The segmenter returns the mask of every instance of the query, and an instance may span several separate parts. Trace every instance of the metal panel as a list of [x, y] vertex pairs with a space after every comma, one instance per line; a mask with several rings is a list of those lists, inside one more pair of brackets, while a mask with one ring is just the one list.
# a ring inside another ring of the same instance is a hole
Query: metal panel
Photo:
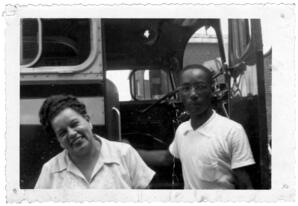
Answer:
[[[20, 124], [23, 125], [39, 125], [39, 118], [38, 113], [41, 106], [44, 100], [44, 97], [43, 99], [39, 98], [35, 99], [21, 99], [20, 106]], [[104, 98], [102, 97], [82, 97], [78, 99], [80, 100], [86, 105], [88, 114], [90, 115], [90, 117], [92, 124], [99, 125], [103, 125], [105, 124], [104, 111]]]

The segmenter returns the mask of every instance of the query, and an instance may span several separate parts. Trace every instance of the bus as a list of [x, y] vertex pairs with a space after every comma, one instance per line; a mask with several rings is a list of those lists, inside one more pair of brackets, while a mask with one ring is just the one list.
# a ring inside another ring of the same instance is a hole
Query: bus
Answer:
[[[46, 97], [56, 94], [71, 94], [79, 98], [87, 107], [95, 133], [114, 141], [128, 141], [136, 149], [154, 150], [167, 149], [174, 138], [175, 131], [179, 124], [190, 118], [184, 109], [178, 93], [179, 80], [178, 76], [183, 67], [190, 64], [203, 64], [212, 71], [214, 80], [212, 105], [217, 112], [242, 124], [247, 133], [256, 163], [248, 169], [255, 189], [271, 189], [271, 61], [272, 51], [263, 52], [261, 19], [88, 19], [22, 18], [20, 24], [20, 189], [29, 189], [34, 187], [43, 164], [62, 150], [54, 137], [48, 137], [43, 131], [38, 118], [38, 113], [42, 103]], [[157, 173], [152, 182], [152, 189], [182, 189], [183, 183], [180, 160], [173, 159], [171, 166], [152, 167]]]

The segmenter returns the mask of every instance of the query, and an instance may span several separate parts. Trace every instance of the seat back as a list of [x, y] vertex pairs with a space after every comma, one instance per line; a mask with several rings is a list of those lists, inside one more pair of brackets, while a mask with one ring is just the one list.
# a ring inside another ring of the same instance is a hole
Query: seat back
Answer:
[[121, 123], [120, 119], [119, 100], [119, 95], [118, 90], [114, 83], [108, 79], [106, 79], [105, 88], [105, 116], [107, 132], [107, 138], [111, 140], [121, 140]]

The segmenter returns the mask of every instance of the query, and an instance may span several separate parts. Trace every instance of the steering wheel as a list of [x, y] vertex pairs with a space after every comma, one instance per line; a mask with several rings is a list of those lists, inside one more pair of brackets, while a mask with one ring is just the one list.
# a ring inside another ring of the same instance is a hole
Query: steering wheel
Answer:
[[147, 112], [157, 105], [159, 104], [166, 99], [169, 98], [174, 95], [179, 91], [179, 88], [175, 90], [170, 92], [161, 98], [151, 105], [140, 111], [139, 112], [143, 114]]

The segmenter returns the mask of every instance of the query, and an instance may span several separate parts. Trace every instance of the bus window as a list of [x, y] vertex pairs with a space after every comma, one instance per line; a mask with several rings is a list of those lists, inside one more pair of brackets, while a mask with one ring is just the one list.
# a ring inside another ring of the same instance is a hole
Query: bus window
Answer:
[[[203, 65], [212, 71], [213, 75], [217, 75], [214, 85], [215, 89], [225, 86], [225, 80], [223, 75], [218, 75], [222, 67], [222, 63], [220, 55], [218, 40], [216, 33], [214, 28], [210, 26], [203, 26], [196, 31], [191, 37], [188, 42], [184, 53], [183, 62], [183, 67], [193, 64], [199, 64]], [[226, 41], [227, 36], [223, 36], [224, 43]]]
[[217, 73], [220, 69], [222, 64], [220, 59], [220, 55], [218, 43], [217, 36], [213, 27], [208, 27], [204, 26], [197, 30], [188, 41], [184, 54], [183, 63], [183, 67], [184, 67], [191, 64], [201, 64], [205, 66], [215, 73]]
[[229, 19], [229, 31], [231, 31], [229, 34], [229, 64], [231, 68], [232, 73], [230, 81], [231, 94], [233, 98], [239, 96], [244, 97], [257, 95], [258, 93], [257, 73], [256, 58], [255, 52], [257, 51], [258, 43], [260, 40], [255, 37], [258, 31], [257, 28], [253, 29], [251, 22], [246, 19]]
[[[173, 90], [171, 85], [170, 78], [167, 72], [163, 70], [136, 70], [132, 72], [132, 70], [106, 70], [106, 78], [112, 81], [116, 86], [118, 90], [119, 96], [119, 102], [123, 101], [142, 100], [155, 100], [159, 99], [165, 95], [169, 92]], [[130, 90], [130, 81], [132, 88]]]
[[162, 70], [150, 70], [146, 69], [148, 70], [135, 70], [131, 75], [131, 92], [134, 99], [139, 100], [157, 100], [161, 98], [171, 91], [173, 90], [171, 83], [169, 74], [166, 71]]
[[[21, 65], [25, 66], [40, 53], [40, 55], [35, 63], [26, 67], [60, 66], [71, 66], [78, 65], [84, 62], [89, 56], [91, 47], [90, 28], [90, 20], [86, 19], [44, 19], [38, 20], [42, 23], [38, 24], [36, 19], [22, 19], [22, 43], [23, 47], [21, 51]], [[37, 38], [39, 34], [42, 37]], [[27, 50], [31, 50], [28, 54]]]

